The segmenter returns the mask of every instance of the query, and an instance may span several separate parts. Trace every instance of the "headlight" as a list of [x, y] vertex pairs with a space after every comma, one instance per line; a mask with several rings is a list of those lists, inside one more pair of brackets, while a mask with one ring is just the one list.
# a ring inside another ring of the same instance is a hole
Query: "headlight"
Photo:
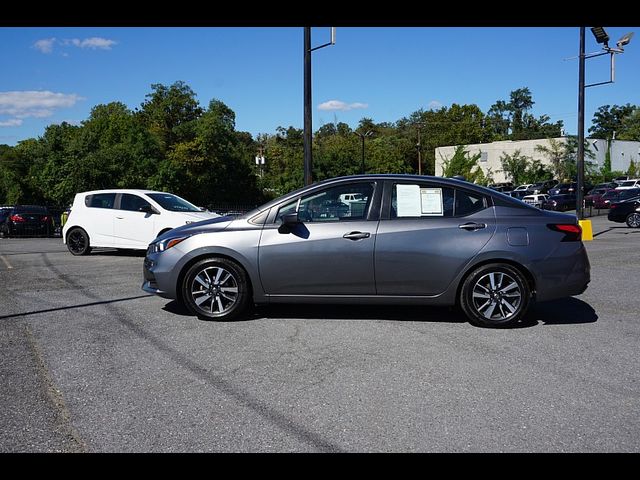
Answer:
[[151, 243], [148, 248], [148, 253], [155, 253], [162, 252], [174, 246], [190, 237], [190, 235], [187, 236], [171, 237], [165, 239], [161, 241]]

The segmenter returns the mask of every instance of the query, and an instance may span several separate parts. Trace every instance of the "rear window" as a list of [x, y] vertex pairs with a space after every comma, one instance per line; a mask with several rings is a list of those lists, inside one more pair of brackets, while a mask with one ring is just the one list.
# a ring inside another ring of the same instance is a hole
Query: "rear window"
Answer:
[[113, 208], [116, 194], [114, 193], [102, 193], [89, 195], [85, 198], [85, 205], [91, 208], [102, 208], [111, 209]]
[[23, 205], [19, 205], [14, 208], [14, 212], [17, 213], [33, 213], [44, 214], [48, 213], [47, 207], [41, 206]]

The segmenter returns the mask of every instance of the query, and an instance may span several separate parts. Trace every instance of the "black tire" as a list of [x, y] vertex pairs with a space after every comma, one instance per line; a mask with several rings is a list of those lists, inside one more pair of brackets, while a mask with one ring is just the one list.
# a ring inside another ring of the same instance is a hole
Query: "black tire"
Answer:
[[628, 227], [633, 228], [640, 228], [640, 213], [635, 212], [631, 212], [626, 218], [626, 223]]
[[89, 238], [88, 233], [81, 228], [78, 227], [71, 229], [67, 236], [67, 247], [70, 253], [77, 256], [80, 256], [89, 254], [91, 250]]
[[191, 266], [184, 276], [181, 287], [181, 296], [185, 306], [194, 314], [203, 320], [233, 321], [241, 317], [245, 312], [251, 300], [251, 291], [247, 275], [242, 267], [227, 258], [211, 257], [200, 261]]
[[9, 230], [7, 225], [0, 225], [0, 238], [7, 238], [11, 235], [9, 235]]
[[460, 306], [472, 325], [494, 328], [513, 326], [517, 322], [523, 318], [527, 311], [531, 297], [531, 289], [524, 275], [518, 270], [510, 265], [502, 263], [492, 263], [477, 268], [466, 278], [460, 292]]

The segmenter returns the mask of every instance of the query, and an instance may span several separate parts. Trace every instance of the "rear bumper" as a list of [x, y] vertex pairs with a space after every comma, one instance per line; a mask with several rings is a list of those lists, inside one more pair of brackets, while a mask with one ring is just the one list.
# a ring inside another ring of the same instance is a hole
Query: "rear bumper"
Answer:
[[587, 288], [590, 281], [590, 264], [585, 247], [581, 242], [567, 242], [561, 244], [554, 254], [535, 267], [536, 285], [536, 301], [547, 301], [582, 294]]

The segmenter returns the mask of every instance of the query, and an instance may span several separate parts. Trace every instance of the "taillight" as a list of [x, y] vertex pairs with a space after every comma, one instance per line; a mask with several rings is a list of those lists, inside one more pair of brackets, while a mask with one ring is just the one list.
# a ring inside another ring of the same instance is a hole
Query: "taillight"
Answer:
[[41, 218], [41, 222], [47, 222], [49, 221], [49, 217], [48, 216], [44, 216]]
[[561, 241], [580, 241], [582, 234], [582, 229], [580, 225], [572, 224], [548, 224], [547, 226], [552, 230], [564, 233], [565, 235]]
[[14, 222], [18, 222], [18, 223], [27, 221], [20, 215], [17, 214], [10, 216], [10, 220]]
[[619, 206], [615, 204], [611, 204], [610, 209], [614, 209], [618, 207]]

